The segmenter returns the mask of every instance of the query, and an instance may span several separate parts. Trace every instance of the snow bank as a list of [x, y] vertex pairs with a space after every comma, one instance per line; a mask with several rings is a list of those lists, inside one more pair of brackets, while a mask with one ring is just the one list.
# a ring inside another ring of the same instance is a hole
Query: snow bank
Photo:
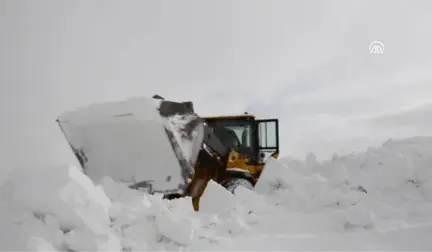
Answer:
[[[2, 205], [0, 219], [1, 228], [0, 243], [0, 250], [41, 250], [106, 251], [169, 250], [176, 249], [200, 242], [215, 242], [234, 233], [240, 233], [247, 229], [245, 221], [237, 216], [232, 210], [237, 207], [235, 197], [215, 183], [211, 183], [203, 199], [203, 212], [198, 213], [193, 210], [191, 199], [187, 197], [170, 201], [162, 199], [162, 195], [149, 195], [143, 192], [129, 189], [125, 184], [115, 182], [109, 178], [103, 178], [97, 186], [90, 179], [73, 166], [47, 168], [42, 174], [36, 170], [17, 170], [1, 188], [1, 199]], [[204, 199], [219, 194], [215, 199], [220, 199], [221, 192], [224, 197], [231, 198], [231, 204], [217, 213], [208, 205], [209, 213], [205, 212], [206, 204]]]
[[[54, 247], [58, 249], [74, 249], [78, 248], [89, 249], [102, 249], [106, 247], [115, 247], [116, 240], [109, 231], [110, 220], [107, 211], [112, 204], [100, 187], [95, 187], [89, 178], [74, 166], [63, 166], [48, 168], [42, 171], [38, 169], [23, 169], [15, 171], [12, 175], [0, 188], [0, 198], [3, 213], [0, 215], [2, 226], [7, 228], [2, 230], [5, 235], [0, 236], [2, 249], [11, 250], [18, 250], [35, 249], [35, 247]], [[82, 243], [92, 245], [82, 247]], [[22, 241], [17, 244], [17, 240]], [[17, 231], [11, 233], [8, 231]]]
[[[432, 140], [428, 138], [388, 141], [379, 148], [370, 148], [366, 152], [340, 157], [324, 162], [317, 162], [312, 153], [305, 161], [269, 159], [260, 181], [253, 191], [239, 186], [232, 195], [214, 181], [210, 181], [202, 197], [199, 212], [193, 211], [191, 199], [187, 197], [170, 201], [162, 199], [162, 195], [149, 195], [143, 192], [129, 189], [125, 184], [115, 182], [107, 177], [95, 183], [73, 166], [46, 168], [43, 173], [34, 169], [17, 170], [0, 188], [0, 250], [90, 251], [224, 250], [321, 250], [325, 248], [343, 250], [352, 249], [393, 250], [401, 247], [412, 250], [421, 249], [432, 249], [432, 244], [426, 237], [432, 233], [432, 210], [431, 188]], [[345, 241], [349, 241], [349, 246], [344, 246]], [[410, 235], [410, 230], [418, 235]], [[407, 235], [411, 239], [401, 239]]]
[[111, 203], [101, 188], [95, 187], [89, 178], [83, 174], [80, 170], [73, 166], [52, 167], [41, 172], [37, 170], [18, 170], [2, 185], [1, 190], [0, 198], [2, 202], [6, 202], [18, 207], [29, 210], [42, 217], [49, 215], [57, 216], [61, 228], [65, 230], [69, 230], [83, 227], [87, 227], [97, 233], [103, 233], [109, 225], [108, 210]]
[[[317, 162], [312, 153], [303, 161], [283, 159], [279, 163], [272, 161], [267, 164], [270, 168], [261, 180], [268, 187], [265, 191], [261, 185], [255, 189], [259, 193], [268, 194], [273, 203], [281, 205], [290, 210], [320, 214], [331, 208], [333, 214], [339, 211], [339, 223], [335, 225], [327, 225], [328, 230], [337, 231], [360, 228], [365, 229], [376, 228], [381, 231], [402, 228], [412, 224], [428, 222], [432, 222], [432, 208], [431, 193], [432, 171], [429, 167], [432, 163], [432, 138], [423, 137], [396, 141], [391, 139], [378, 148], [369, 148], [365, 153], [356, 153], [341, 157], [336, 156], [332, 159], [324, 162]], [[269, 185], [283, 187], [270, 194]], [[315, 225], [315, 230], [320, 230], [319, 225]], [[267, 175], [274, 170], [275, 174]], [[338, 223], [332, 220], [332, 224]], [[327, 230], [321, 226], [321, 230]]]

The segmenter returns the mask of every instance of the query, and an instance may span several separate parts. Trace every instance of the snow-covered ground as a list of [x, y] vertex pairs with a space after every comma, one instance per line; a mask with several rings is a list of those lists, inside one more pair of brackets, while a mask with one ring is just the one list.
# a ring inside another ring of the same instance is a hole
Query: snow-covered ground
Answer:
[[378, 148], [370, 148], [365, 152], [339, 157], [320, 163], [310, 154], [304, 162], [282, 157], [279, 161], [270, 160], [260, 182], [253, 191], [240, 187], [234, 196], [215, 183], [210, 182], [201, 201], [200, 212], [194, 212], [189, 197], [171, 201], [162, 200], [160, 195], [148, 195], [142, 192], [130, 190], [124, 185], [116, 183], [109, 178], [93, 183], [74, 166], [53, 167], [45, 169], [43, 174], [32, 168], [17, 170], [0, 187], [0, 250], [16, 251], [33, 250], [93, 251], [97, 250], [124, 251], [172, 250], [195, 251], [311, 250], [432, 250], [432, 138], [419, 137], [404, 140], [388, 141]]

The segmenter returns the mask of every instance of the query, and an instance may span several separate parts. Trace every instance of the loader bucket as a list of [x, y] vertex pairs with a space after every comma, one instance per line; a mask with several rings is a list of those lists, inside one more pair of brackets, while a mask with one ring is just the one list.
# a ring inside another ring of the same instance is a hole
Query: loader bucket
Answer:
[[72, 111], [67, 112], [58, 117], [57, 121], [70, 145], [80, 162], [84, 172], [93, 180], [97, 181], [106, 176], [111, 178], [115, 181], [127, 183], [131, 188], [142, 189], [152, 193], [172, 193], [185, 194], [193, 175], [195, 163], [203, 141], [203, 121], [193, 112], [193, 105], [190, 101], [181, 103], [162, 100], [158, 97], [153, 98], [141, 97], [118, 102], [111, 102], [95, 104]]

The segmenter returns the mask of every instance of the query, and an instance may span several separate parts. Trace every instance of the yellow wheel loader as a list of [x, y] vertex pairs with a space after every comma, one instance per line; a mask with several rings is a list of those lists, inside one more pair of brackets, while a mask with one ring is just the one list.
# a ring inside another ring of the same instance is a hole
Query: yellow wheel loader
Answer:
[[95, 181], [107, 176], [115, 181], [125, 183], [131, 188], [152, 193], [161, 193], [168, 199], [187, 196], [192, 198], [194, 209], [199, 211], [199, 199], [203, 193], [209, 180], [213, 180], [232, 192], [240, 185], [252, 189], [258, 180], [268, 157], [278, 158], [279, 146], [278, 119], [257, 120], [254, 116], [246, 113], [234, 116], [200, 117], [195, 113], [192, 102], [176, 102], [167, 100], [156, 94], [151, 98], [144, 97], [130, 99], [123, 101], [94, 104], [64, 113], [57, 118], [57, 122], [79, 161], [85, 174]]

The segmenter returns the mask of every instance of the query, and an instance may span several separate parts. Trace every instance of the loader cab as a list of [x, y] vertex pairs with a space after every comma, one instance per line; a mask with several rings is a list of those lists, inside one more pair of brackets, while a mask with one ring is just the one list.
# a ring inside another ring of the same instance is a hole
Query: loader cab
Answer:
[[249, 165], [260, 165], [265, 163], [270, 156], [277, 158], [279, 151], [279, 138], [278, 119], [270, 119], [258, 120], [252, 115], [246, 113], [242, 115], [230, 116], [204, 117], [203, 118], [212, 129], [215, 134], [224, 145], [230, 148], [233, 148], [239, 152], [243, 157], [247, 157], [249, 160]]

